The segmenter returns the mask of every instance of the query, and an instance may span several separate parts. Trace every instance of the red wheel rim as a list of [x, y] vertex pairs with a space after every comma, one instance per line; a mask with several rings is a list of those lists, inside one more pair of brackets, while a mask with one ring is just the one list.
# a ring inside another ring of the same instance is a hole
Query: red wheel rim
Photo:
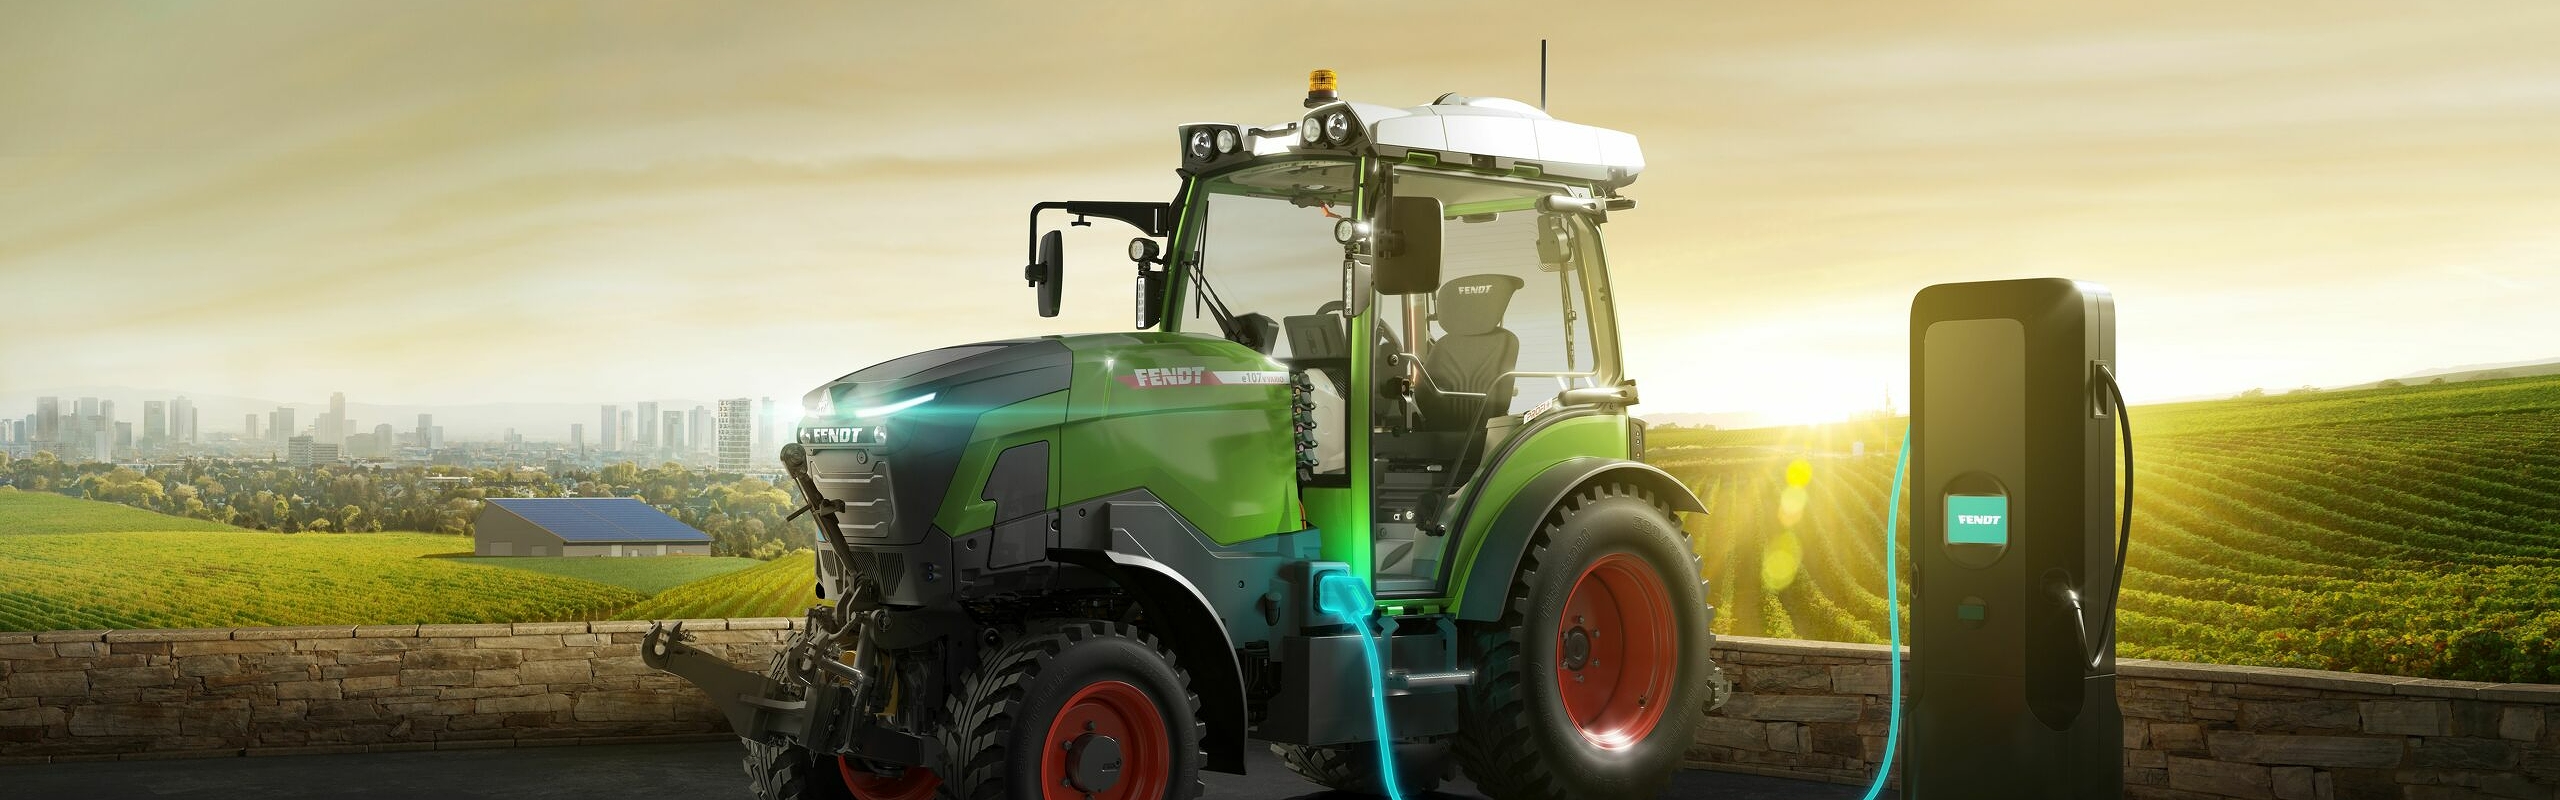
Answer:
[[1621, 749], [1643, 741], [1661, 719], [1677, 674], [1678, 654], [1676, 623], [1666, 587], [1654, 570], [1638, 557], [1622, 553], [1605, 556], [1582, 572], [1568, 597], [1557, 635], [1555, 679], [1566, 712], [1583, 738], [1603, 749]]
[[[1058, 800], [1146, 800], [1163, 797], [1169, 787], [1172, 758], [1170, 738], [1164, 719], [1155, 702], [1140, 688], [1122, 681], [1101, 681], [1086, 686], [1070, 698], [1048, 728], [1041, 758], [1041, 774], [1044, 797]], [[1116, 748], [1117, 770], [1109, 769], [1105, 752], [1096, 747]]]
[[930, 800], [941, 782], [933, 770], [920, 768], [907, 768], [900, 777], [893, 778], [885, 777], [854, 766], [850, 761], [840, 756], [838, 760], [840, 772], [847, 787], [858, 800]]

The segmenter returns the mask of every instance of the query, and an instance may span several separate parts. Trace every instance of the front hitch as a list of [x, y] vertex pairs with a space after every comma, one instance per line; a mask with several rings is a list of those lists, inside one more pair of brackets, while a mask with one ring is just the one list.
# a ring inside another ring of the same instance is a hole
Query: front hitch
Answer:
[[[641, 643], [641, 656], [646, 666], [680, 675], [703, 690], [741, 738], [765, 744], [782, 745], [803, 741], [817, 721], [807, 699], [783, 699], [806, 692], [793, 692], [772, 677], [740, 669], [724, 659], [688, 645], [693, 636], [684, 632], [682, 623], [652, 622]], [[785, 640], [780, 660], [787, 667], [779, 673], [807, 687], [806, 669], [836, 667], [829, 670], [853, 683], [858, 691], [864, 681], [860, 671], [832, 660], [816, 658], [806, 639], [796, 638]]]

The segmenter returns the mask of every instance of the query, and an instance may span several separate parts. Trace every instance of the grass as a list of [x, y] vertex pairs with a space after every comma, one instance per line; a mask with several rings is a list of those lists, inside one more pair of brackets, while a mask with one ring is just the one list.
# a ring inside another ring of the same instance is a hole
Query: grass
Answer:
[[751, 568], [763, 563], [751, 558], [686, 556], [651, 556], [641, 557], [468, 557], [451, 559], [456, 563], [475, 564], [489, 567], [525, 570], [601, 583], [653, 595], [679, 585]]
[[172, 516], [116, 504], [90, 501], [44, 492], [12, 491], [0, 492], [0, 535], [86, 533], [140, 531], [190, 531], [249, 532], [243, 529], [208, 521]]
[[525, 570], [498, 569], [423, 556], [451, 550], [454, 536], [422, 534], [221, 534], [196, 531], [30, 534], [0, 539], [0, 630], [334, 625], [603, 619], [645, 597], [626, 588]]
[[815, 596], [815, 553], [804, 550], [746, 569], [671, 588], [619, 613], [615, 618], [627, 620], [797, 616], [819, 601]]
[[[2135, 407], [2137, 502], [2119, 626], [2121, 656], [2491, 681], [2560, 682], [2560, 495], [2560, 377], [2528, 378]], [[1880, 643], [1885, 628], [1881, 543], [1886, 497], [1905, 421], [1871, 420], [1830, 426], [1724, 431], [1664, 429], [1652, 433], [1651, 460], [1692, 486], [1714, 513], [1688, 522], [1706, 564], [1720, 632]], [[1907, 504], [1897, 542], [1906, 604], [1910, 560]]]

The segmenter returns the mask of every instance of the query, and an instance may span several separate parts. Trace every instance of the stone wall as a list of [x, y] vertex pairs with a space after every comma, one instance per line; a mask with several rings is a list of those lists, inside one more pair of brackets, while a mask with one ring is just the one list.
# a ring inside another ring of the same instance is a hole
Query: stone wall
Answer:
[[[692, 685], [641, 664], [637, 648], [645, 622], [0, 633], [0, 764], [48, 761], [433, 749], [727, 737], [716, 711]], [[2370, 798], [2560, 798], [2560, 686], [2436, 681], [2325, 672], [2126, 660], [2119, 664], [2120, 699], [2125, 717], [2127, 796], [2139, 800], [2366, 800]], [[1691, 766], [1855, 783], [1867, 780], [1883, 754], [1889, 684], [1884, 647], [1724, 636], [1716, 652], [1738, 689], [1728, 707], [1707, 719], [1689, 753]], [[689, 620], [699, 646], [747, 667], [761, 667], [796, 619]]]
[[[2296, 669], [2253, 668], [2127, 659], [2119, 662], [2118, 694], [2125, 721], [2126, 797], [2138, 800], [2382, 800], [2457, 798], [2560, 798], [2560, 686], [2427, 680]], [[1691, 766], [1853, 783], [1866, 783], [1884, 752], [1890, 684], [1885, 647], [1730, 636], [1720, 638], [1715, 656], [1735, 682], [1736, 693], [1725, 709], [1707, 719], [1689, 753]]]
[[[250, 755], [430, 749], [722, 737], [728, 728], [701, 693], [680, 678], [650, 669], [638, 657], [644, 622], [542, 623], [0, 633], [0, 764], [80, 759]], [[759, 670], [797, 619], [688, 620], [697, 646]]]

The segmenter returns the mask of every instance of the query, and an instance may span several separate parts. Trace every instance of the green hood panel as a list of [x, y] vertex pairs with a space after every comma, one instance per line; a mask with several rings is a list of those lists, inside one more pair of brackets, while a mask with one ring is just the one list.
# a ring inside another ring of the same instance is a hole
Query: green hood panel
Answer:
[[1224, 339], [1198, 334], [1143, 331], [1059, 337], [1073, 353], [1068, 407], [1058, 435], [1055, 506], [1134, 490], [1148, 489], [1220, 544], [1231, 544], [1275, 533], [1303, 529], [1295, 497], [1295, 451], [1289, 413], [1291, 395], [1286, 368], [1259, 353]]

